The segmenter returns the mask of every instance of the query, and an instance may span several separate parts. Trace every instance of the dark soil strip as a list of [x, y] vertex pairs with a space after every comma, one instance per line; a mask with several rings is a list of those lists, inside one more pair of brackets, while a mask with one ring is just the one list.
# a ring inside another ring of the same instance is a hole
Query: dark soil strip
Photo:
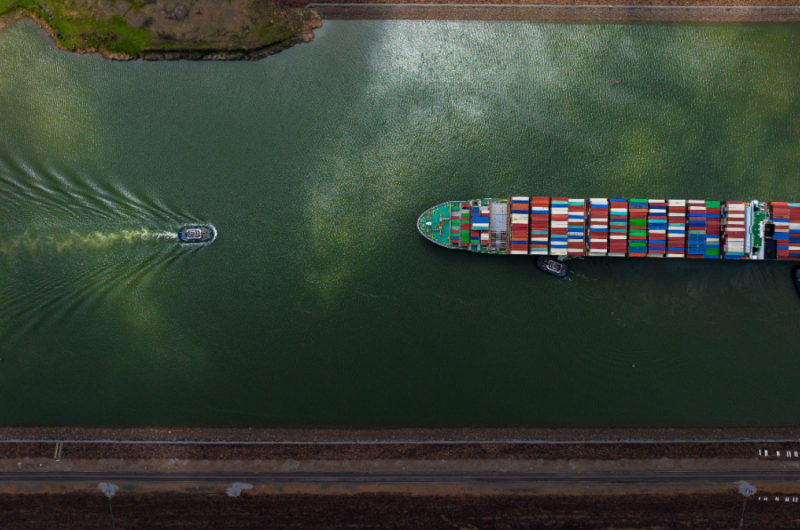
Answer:
[[[800, 443], [738, 444], [714, 443], [690, 444], [585, 444], [559, 445], [537, 444], [486, 444], [476, 445], [454, 444], [330, 445], [196, 445], [106, 444], [66, 442], [62, 452], [61, 459], [177, 459], [200, 460], [389, 460], [456, 460], [479, 459], [568, 460], [579, 459], [598, 460], [639, 459], [730, 458], [763, 458], [758, 451], [769, 451], [769, 459], [800, 461]], [[0, 458], [44, 457], [53, 458], [56, 444], [0, 444]], [[779, 450], [781, 457], [775, 456]], [[796, 450], [799, 456], [793, 457]]]
[[24, 457], [35, 458], [53, 458], [55, 455], [55, 443], [42, 444], [38, 443], [32, 443], [30, 444], [0, 444], [0, 458], [20, 458]]
[[505, 7], [411, 6], [387, 6], [359, 4], [350, 6], [335, 5], [314, 5], [313, 9], [324, 19], [335, 20], [477, 20], [579, 22], [653, 23], [800, 23], [800, 10], [740, 9], [653, 9], [532, 7]]
[[[475, 496], [413, 496], [397, 494], [318, 495], [249, 495], [245, 492], [238, 498], [217, 495], [182, 493], [152, 493], [138, 494], [119, 492], [112, 499], [116, 528], [123, 529], [191, 528], [196, 530], [211, 529], [343, 529], [359, 528], [449, 530], [456, 528], [538, 528], [561, 529], [646, 528], [686, 528], [725, 529], [738, 528], [743, 498], [739, 494], [670, 495], [536, 496], [513, 495]], [[99, 491], [95, 493], [0, 495], [0, 516], [4, 530], [43, 528], [50, 530], [71, 529], [94, 530], [111, 528], [108, 499]], [[747, 507], [744, 528], [797, 528], [800, 524], [800, 504], [750, 502]]]
[[800, 427], [752, 428], [646, 428], [642, 429], [614, 428], [579, 429], [559, 428], [548, 429], [508, 428], [422, 429], [299, 429], [145, 428], [19, 427], [0, 428], [0, 440], [119, 440], [166, 441], [173, 440], [196, 441], [415, 441], [504, 441], [527, 440], [576, 441], [663, 440], [800, 440]]

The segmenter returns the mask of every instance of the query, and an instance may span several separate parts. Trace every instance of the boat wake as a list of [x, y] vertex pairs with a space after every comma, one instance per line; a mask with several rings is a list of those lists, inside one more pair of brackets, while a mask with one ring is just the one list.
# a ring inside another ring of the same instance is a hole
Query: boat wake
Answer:
[[11, 255], [22, 252], [37, 253], [55, 252], [60, 253], [70, 249], [103, 249], [122, 244], [134, 244], [138, 242], [155, 241], [177, 241], [177, 232], [142, 228], [137, 230], [99, 231], [94, 231], [83, 233], [74, 230], [64, 231], [52, 231], [28, 230], [15, 236], [5, 237], [0, 236], [0, 254]]

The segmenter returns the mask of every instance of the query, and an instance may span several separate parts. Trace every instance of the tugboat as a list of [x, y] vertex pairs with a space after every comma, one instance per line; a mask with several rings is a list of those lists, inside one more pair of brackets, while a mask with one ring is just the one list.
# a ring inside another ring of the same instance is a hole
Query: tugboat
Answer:
[[197, 225], [195, 226], [187, 226], [183, 227], [179, 230], [177, 236], [180, 243], [211, 243], [217, 238], [217, 232], [214, 227], [206, 225]]
[[569, 267], [564, 263], [545, 256], [541, 256], [537, 260], [536, 264], [539, 269], [546, 273], [559, 278], [565, 278], [569, 275], [570, 271]]
[[800, 295], [800, 267], [795, 267], [792, 271], [792, 277], [794, 281], [799, 297]]

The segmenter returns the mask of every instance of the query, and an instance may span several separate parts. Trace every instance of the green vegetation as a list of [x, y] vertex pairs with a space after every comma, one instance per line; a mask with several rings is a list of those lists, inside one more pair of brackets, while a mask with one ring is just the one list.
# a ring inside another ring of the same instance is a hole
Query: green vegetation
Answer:
[[137, 57], [144, 56], [151, 43], [151, 34], [147, 28], [133, 28], [118, 14], [105, 21], [88, 11], [78, 11], [65, 0], [0, 0], [0, 14], [6, 14], [18, 9], [26, 10], [44, 20], [50, 27], [58, 43], [68, 50], [96, 49], [117, 53], [123, 53]]
[[[251, 2], [244, 0], [230, 0], [223, 4], [213, 0], [199, 0], [187, 6], [166, 5], [163, 0], [113, 0], [109, 2], [94, 0], [0, 0], [0, 15], [26, 14], [34, 18], [49, 31], [60, 47], [73, 51], [99, 51], [105, 55], [120, 58], [140, 58], [154, 53], [172, 57], [201, 58], [210, 53], [224, 52], [225, 58], [245, 58], [249, 53], [273, 47], [280, 48], [292, 43], [296, 36], [310, 41], [312, 28], [319, 27], [319, 16], [312, 12], [295, 9], [284, 9], [274, 0]], [[237, 16], [230, 16], [230, 4], [238, 11]]]

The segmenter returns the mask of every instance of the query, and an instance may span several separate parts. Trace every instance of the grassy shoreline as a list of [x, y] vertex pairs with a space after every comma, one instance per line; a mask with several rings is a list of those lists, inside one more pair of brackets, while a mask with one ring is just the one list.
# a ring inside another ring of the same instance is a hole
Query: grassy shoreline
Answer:
[[223, 2], [208, 0], [0, 0], [0, 28], [23, 18], [31, 18], [51, 35], [59, 49], [80, 53], [100, 53], [108, 58], [118, 60], [148, 59], [153, 60], [186, 59], [226, 60], [262, 58], [300, 42], [313, 40], [313, 30], [321, 25], [319, 16], [314, 11], [285, 7], [277, 1], [230, 0]]

